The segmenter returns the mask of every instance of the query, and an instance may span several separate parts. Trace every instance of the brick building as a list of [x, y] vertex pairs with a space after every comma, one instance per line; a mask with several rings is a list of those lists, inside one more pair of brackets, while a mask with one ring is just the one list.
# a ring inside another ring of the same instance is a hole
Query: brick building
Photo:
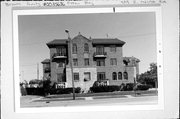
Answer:
[[[123, 57], [123, 45], [126, 43], [116, 38], [106, 38], [94, 39], [85, 37], [79, 33], [77, 36], [72, 39], [72, 58], [74, 82], [75, 87], [79, 87], [86, 92], [96, 81], [100, 85], [120, 85], [123, 83], [133, 83], [136, 76], [139, 72], [139, 59], [132, 57]], [[57, 87], [72, 87], [72, 78], [70, 65], [69, 60], [69, 55], [68, 51], [69, 47], [68, 39], [56, 39], [46, 44], [50, 50], [50, 59], [46, 59], [42, 61], [43, 67], [43, 75], [44, 79], [50, 79], [52, 82], [57, 83]]]

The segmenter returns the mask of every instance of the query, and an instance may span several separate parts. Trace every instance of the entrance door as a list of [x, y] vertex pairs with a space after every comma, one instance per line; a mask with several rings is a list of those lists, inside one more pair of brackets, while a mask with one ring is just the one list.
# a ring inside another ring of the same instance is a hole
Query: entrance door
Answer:
[[105, 80], [106, 79], [105, 74], [105, 72], [98, 72], [97, 75], [97, 80], [100, 81]]

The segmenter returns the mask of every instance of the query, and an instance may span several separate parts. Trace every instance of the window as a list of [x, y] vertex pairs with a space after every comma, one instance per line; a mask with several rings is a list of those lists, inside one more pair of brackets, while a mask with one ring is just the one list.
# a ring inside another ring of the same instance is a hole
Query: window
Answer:
[[110, 61], [110, 65], [117, 65], [117, 59], [115, 58], [111, 58]]
[[104, 55], [104, 47], [102, 46], [97, 46], [96, 49], [96, 54], [99, 55]]
[[77, 46], [74, 42], [73, 45], [73, 54], [77, 54]]
[[84, 52], [88, 52], [87, 53], [89, 52], [89, 47], [87, 43], [85, 43], [84, 46]]
[[48, 63], [49, 64], [44, 64], [44, 67], [49, 68], [50, 68], [50, 64]]
[[98, 59], [96, 60], [97, 66], [105, 66], [105, 59]]
[[105, 80], [106, 79], [105, 72], [98, 72], [97, 75], [97, 80]]
[[112, 52], [116, 52], [116, 47], [117, 46], [113, 45], [111, 46], [110, 47], [110, 51]]
[[117, 80], [117, 73], [115, 72], [112, 73], [112, 78], [113, 80]]
[[63, 73], [58, 73], [57, 76], [57, 81], [59, 82], [63, 82]]
[[57, 67], [64, 67], [64, 63], [62, 62], [57, 62]]
[[78, 66], [78, 59], [73, 59], [73, 64], [74, 66]]
[[74, 81], [79, 81], [79, 73], [73, 73], [74, 77]]
[[129, 73], [125, 72], [122, 74], [124, 75], [124, 79], [128, 80], [128, 74]]
[[84, 60], [84, 64], [85, 66], [89, 66], [89, 58], [85, 58]]
[[120, 72], [118, 72], [118, 80], [122, 80], [122, 73]]
[[49, 73], [51, 69], [50, 66], [50, 64], [43, 64], [44, 66], [43, 65], [44, 69], [44, 73]]
[[84, 72], [84, 81], [87, 81], [91, 80], [90, 72]]
[[58, 47], [56, 50], [58, 56], [66, 56], [66, 48], [64, 47]]

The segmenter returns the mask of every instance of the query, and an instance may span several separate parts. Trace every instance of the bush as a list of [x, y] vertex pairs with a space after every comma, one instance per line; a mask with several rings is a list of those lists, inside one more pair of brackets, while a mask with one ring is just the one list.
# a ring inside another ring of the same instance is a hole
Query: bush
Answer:
[[44, 88], [26, 88], [27, 94], [28, 95], [44, 95], [45, 93]]
[[51, 83], [51, 81], [49, 80], [44, 80], [43, 83], [44, 95], [46, 95], [50, 93], [52, 88]]
[[121, 86], [121, 91], [133, 91], [134, 85], [134, 83], [127, 83], [125, 84], [121, 84], [121, 85], [120, 88]]
[[136, 90], [147, 90], [153, 86], [149, 85], [141, 84], [142, 85], [137, 85]]
[[[73, 93], [73, 88], [61, 88], [57, 89], [53, 88], [46, 90], [48, 89], [42, 88], [26, 88], [27, 94], [28, 95], [39, 95], [43, 96], [49, 94], [69, 94]], [[81, 92], [81, 88], [80, 87], [76, 87], [78, 88], [75, 88], [75, 93], [80, 93]]]
[[95, 93], [102, 92], [108, 92], [119, 91], [120, 90], [120, 86], [112, 85], [110, 86], [96, 86], [90, 87], [90, 91]]
[[[69, 94], [73, 93], [73, 88], [72, 87], [70, 88], [62, 88], [56, 89], [54, 88], [50, 90], [50, 94]], [[80, 87], [76, 87], [78, 88], [75, 88], [75, 93], [80, 93], [81, 92], [81, 88]]]
[[20, 87], [21, 91], [21, 95], [23, 96], [27, 95], [27, 93], [26, 88], [25, 88], [22, 86]]

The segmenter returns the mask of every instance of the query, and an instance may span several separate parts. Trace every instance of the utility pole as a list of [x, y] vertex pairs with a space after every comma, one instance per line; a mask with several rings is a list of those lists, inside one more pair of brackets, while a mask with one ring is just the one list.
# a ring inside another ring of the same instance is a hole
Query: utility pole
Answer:
[[134, 65], [134, 86], [135, 98], [136, 96], [136, 92], [137, 94], [136, 89], [136, 87], [137, 83], [136, 85], [137, 77], [136, 67]]
[[74, 81], [73, 69], [72, 62], [72, 56], [71, 52], [72, 48], [72, 42], [70, 37], [69, 32], [70, 31], [66, 30], [65, 31], [68, 35], [69, 49], [68, 47], [69, 55], [69, 62], [71, 70], [72, 81], [73, 95], [73, 100], [75, 100], [75, 94]]
[[106, 34], [107, 38], [109, 38], [108, 33]]
[[24, 81], [24, 71], [22, 71], [21, 77], [21, 81]]
[[37, 63], [37, 78], [39, 81], [39, 63]]

